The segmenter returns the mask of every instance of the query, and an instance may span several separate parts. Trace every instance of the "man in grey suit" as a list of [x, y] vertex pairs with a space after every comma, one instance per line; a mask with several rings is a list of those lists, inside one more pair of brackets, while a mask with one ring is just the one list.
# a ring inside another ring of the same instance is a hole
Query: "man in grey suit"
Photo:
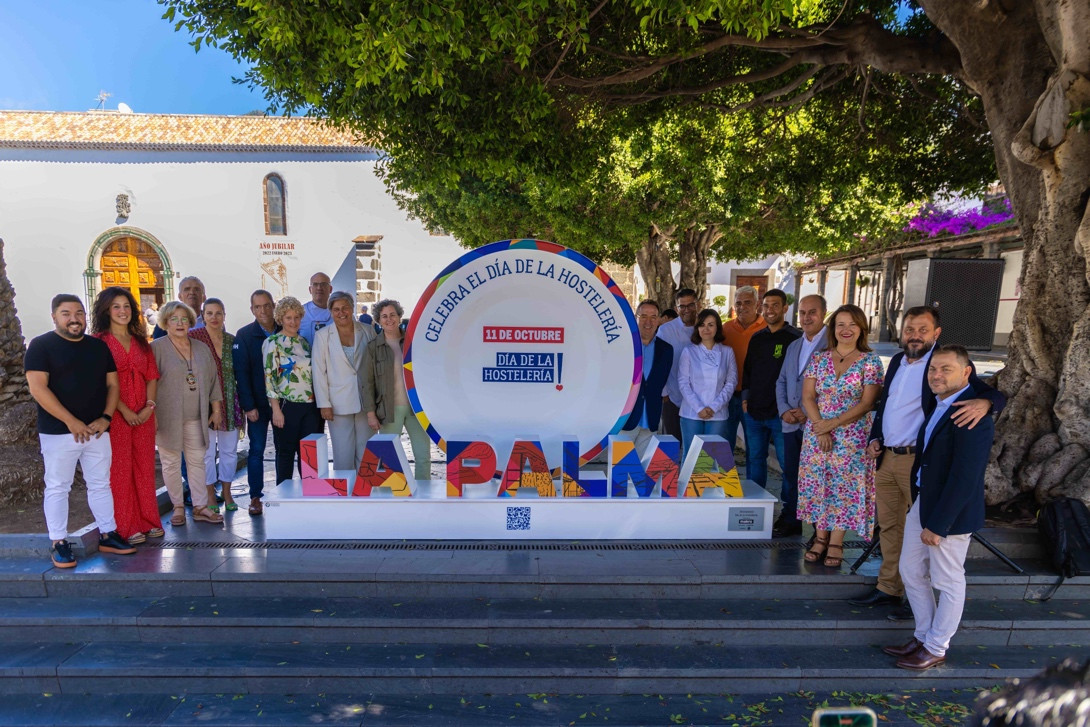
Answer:
[[784, 466], [781, 495], [783, 505], [780, 516], [774, 524], [772, 531], [773, 537], [784, 537], [801, 534], [802, 526], [797, 517], [798, 475], [803, 437], [803, 426], [807, 418], [801, 407], [803, 373], [814, 355], [825, 350], [828, 344], [824, 323], [827, 305], [825, 299], [819, 295], [810, 295], [802, 298], [798, 303], [799, 324], [804, 335], [789, 344], [776, 385], [776, 399], [781, 420], [784, 442]]

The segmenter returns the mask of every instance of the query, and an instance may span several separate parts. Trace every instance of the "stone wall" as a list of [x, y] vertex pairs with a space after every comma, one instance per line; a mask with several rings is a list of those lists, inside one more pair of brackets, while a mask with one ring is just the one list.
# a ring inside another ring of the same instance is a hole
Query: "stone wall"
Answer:
[[356, 250], [356, 301], [358, 306], [362, 305], [366, 311], [370, 313], [370, 306], [382, 299], [382, 278], [381, 245], [382, 235], [367, 235], [358, 237], [353, 240]]
[[600, 263], [601, 268], [614, 280], [634, 309], [638, 302], [637, 298], [636, 277], [635, 267], [631, 266], [627, 267], [608, 262]]

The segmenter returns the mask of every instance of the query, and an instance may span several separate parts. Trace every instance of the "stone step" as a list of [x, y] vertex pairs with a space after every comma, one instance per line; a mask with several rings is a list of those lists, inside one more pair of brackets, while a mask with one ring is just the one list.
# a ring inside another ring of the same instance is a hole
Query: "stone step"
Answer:
[[983, 688], [1013, 677], [1029, 677], [1062, 658], [1085, 655], [1085, 648], [1061, 646], [955, 646], [946, 665], [919, 674], [901, 670], [876, 646], [777, 646], [683, 645], [665, 648], [659, 645], [604, 645], [560, 646], [520, 644], [364, 644], [320, 643], [254, 644], [220, 640], [161, 643], [38, 643], [10, 642], [0, 655], [0, 693], [120, 693], [229, 692], [239, 694], [314, 694], [371, 690], [392, 695], [510, 693], [640, 694], [657, 693], [735, 694], [761, 692]]
[[[696, 644], [865, 646], [905, 640], [912, 623], [887, 620], [890, 607], [856, 607], [841, 601], [732, 599], [619, 601], [614, 599], [425, 599], [286, 597], [262, 598], [206, 597], [145, 598], [36, 598], [0, 599], [0, 642], [41, 641], [95, 641], [171, 643], [195, 639], [241, 643], [308, 642], [358, 644], [423, 643], [563, 645], [578, 646], [586, 644], [683, 646]], [[1090, 602], [1068, 601], [1048, 603], [970, 598], [955, 642], [959, 645], [1090, 645]]]
[[[160, 597], [174, 596], [261, 597], [289, 596], [427, 598], [491, 598], [728, 599], [732, 598], [842, 600], [856, 595], [875, 582], [873, 563], [854, 575], [847, 573], [848, 561], [839, 570], [801, 563], [800, 551], [646, 552], [554, 551], [475, 552], [447, 551], [418, 552], [278, 550], [272, 549], [144, 549], [132, 556], [97, 554], [82, 560], [74, 570], [54, 569], [47, 559], [20, 557], [0, 559], [0, 597], [81, 596]], [[1042, 562], [1020, 561], [1027, 571], [1017, 575], [993, 558], [967, 564], [968, 594], [974, 598], [1037, 599], [1050, 590], [1057, 578]], [[1090, 600], [1090, 578], [1069, 579], [1055, 594], [1054, 600]]]

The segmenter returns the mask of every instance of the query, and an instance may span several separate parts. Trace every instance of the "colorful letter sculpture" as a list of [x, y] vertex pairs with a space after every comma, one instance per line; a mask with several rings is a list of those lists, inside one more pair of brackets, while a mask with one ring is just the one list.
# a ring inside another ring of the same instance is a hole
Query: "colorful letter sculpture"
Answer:
[[401, 444], [400, 436], [392, 434], [379, 434], [370, 438], [366, 444], [364, 454], [361, 460], [352, 492], [352, 496], [370, 496], [373, 488], [382, 486], [390, 487], [394, 495], [400, 497], [412, 497], [417, 483], [410, 473], [408, 462]]
[[506, 466], [503, 471], [501, 481], [497, 493], [497, 497], [514, 497], [519, 488], [534, 488], [540, 497], [556, 497], [556, 487], [540, 442], [516, 439]]
[[302, 478], [302, 495], [307, 496], [346, 496], [350, 494], [348, 480], [344, 478], [329, 478], [329, 467], [328, 444], [325, 434], [316, 434], [305, 437], [300, 443], [300, 447]]
[[688, 483], [685, 490], [685, 497], [701, 497], [706, 488], [721, 488], [726, 497], [742, 497], [743, 493], [739, 476], [735, 467], [732, 445], [719, 435], [696, 435], [681, 467], [680, 477], [682, 481]]
[[656, 486], [661, 482], [661, 497], [677, 497], [679, 470], [677, 462], [679, 444], [673, 436], [653, 436], [642, 459], [638, 455], [633, 441], [613, 435], [609, 437], [609, 458], [608, 477], [611, 488], [611, 497], [627, 497], [630, 480], [638, 498], [652, 497]]
[[607, 497], [607, 480], [597, 476], [588, 476], [580, 472], [580, 443], [572, 438], [564, 440], [561, 474], [563, 496], [567, 498], [583, 497], [600, 498]]
[[[480, 441], [447, 441], [447, 460], [446, 475], [448, 497], [463, 497], [463, 485], [488, 483], [492, 481], [496, 474], [497, 458], [494, 449], [489, 443]], [[477, 465], [469, 465], [471, 461], [476, 461]]]

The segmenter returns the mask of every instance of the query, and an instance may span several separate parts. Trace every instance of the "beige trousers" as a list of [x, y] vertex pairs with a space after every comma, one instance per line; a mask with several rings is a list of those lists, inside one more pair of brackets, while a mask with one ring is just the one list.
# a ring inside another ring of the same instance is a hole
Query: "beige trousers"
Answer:
[[198, 420], [183, 423], [183, 435], [182, 450], [170, 450], [158, 447], [163, 478], [173, 506], [178, 507], [183, 506], [183, 483], [181, 475], [181, 464], [183, 453], [186, 459], [191, 498], [195, 507], [204, 507], [208, 505], [204, 460], [207, 447], [204, 442], [205, 422]]
[[899, 455], [887, 450], [883, 456], [882, 463], [875, 475], [877, 518], [880, 529], [879, 536], [882, 554], [882, 563], [878, 574], [877, 588], [886, 594], [900, 596], [905, 592], [899, 572], [899, 563], [904, 535], [906, 516], [912, 503], [910, 479], [914, 456], [909, 454]]

